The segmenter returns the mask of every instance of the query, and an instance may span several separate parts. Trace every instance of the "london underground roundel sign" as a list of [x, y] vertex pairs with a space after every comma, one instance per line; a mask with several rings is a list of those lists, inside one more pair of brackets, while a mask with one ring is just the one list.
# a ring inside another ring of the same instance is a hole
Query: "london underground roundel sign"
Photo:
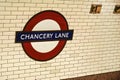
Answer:
[[16, 33], [16, 37], [15, 42], [18, 43], [22, 43], [23, 48], [27, 55], [33, 59], [35, 60], [42, 61], [46, 61], [51, 59], [58, 55], [62, 50], [63, 49], [65, 45], [67, 40], [72, 40], [73, 32], [73, 30], [70, 30], [69, 31], [67, 22], [63, 15], [56, 11], [50, 10], [45, 10], [47, 11], [43, 11], [35, 15], [28, 21], [23, 30], [24, 31], [17, 31]]

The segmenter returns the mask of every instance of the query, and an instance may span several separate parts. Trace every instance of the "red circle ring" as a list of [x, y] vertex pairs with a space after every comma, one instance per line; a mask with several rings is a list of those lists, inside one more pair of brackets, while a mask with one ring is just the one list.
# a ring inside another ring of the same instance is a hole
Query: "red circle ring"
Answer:
[[[32, 30], [37, 23], [43, 20], [47, 19], [51, 19], [55, 21], [59, 24], [61, 30], [68, 30], [68, 25], [66, 20], [63, 15], [56, 11], [50, 10], [45, 10], [47, 11], [43, 11], [35, 15], [28, 21], [23, 30], [23, 32], [28, 32], [32, 31]], [[66, 43], [66, 40], [59, 40], [58, 44], [57, 45], [54, 49], [49, 52], [43, 53], [37, 51], [32, 47], [31, 42], [23, 42], [22, 45], [24, 50], [28, 56], [35, 60], [42, 61], [46, 61], [51, 59], [55, 57], [61, 52], [64, 47]]]

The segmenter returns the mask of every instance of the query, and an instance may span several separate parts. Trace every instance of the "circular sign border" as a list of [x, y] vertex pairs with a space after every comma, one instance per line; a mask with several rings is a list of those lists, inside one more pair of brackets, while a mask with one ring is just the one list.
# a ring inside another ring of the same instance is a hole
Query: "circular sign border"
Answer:
[[[61, 30], [68, 30], [68, 25], [67, 21], [64, 16], [60, 13], [56, 11], [52, 10], [46, 10], [41, 12], [40, 12], [36, 14], [31, 18], [30, 19], [25, 26], [23, 30], [23, 32], [31, 32], [35, 25], [39, 22], [46, 19], [51, 19], [56, 21], [59, 25]], [[54, 49], [49, 52], [45, 53], [38, 52], [32, 47], [31, 42], [24, 42], [23, 41], [22, 46], [26, 54], [31, 58], [38, 61], [47, 61], [57, 56], [63, 49], [67, 41], [68, 40], [59, 40], [58, 44], [57, 45]]]

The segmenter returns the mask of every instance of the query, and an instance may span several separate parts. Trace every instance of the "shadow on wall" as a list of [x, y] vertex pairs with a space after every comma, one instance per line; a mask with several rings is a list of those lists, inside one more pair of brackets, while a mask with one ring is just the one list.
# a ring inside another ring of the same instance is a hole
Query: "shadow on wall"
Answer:
[[73, 78], [63, 79], [61, 80], [120, 80], [120, 71], [116, 71], [118, 72], [113, 72], [100, 74], [92, 75], [80, 77]]

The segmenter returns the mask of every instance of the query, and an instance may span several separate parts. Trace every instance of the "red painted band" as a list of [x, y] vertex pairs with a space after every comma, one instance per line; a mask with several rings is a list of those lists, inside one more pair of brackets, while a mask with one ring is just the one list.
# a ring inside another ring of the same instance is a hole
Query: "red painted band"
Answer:
[[[68, 25], [66, 20], [63, 15], [62, 15], [59, 13], [55, 11], [49, 10], [45, 11], [39, 13], [35, 15], [28, 21], [23, 30], [24, 32], [31, 31], [32, 31], [32, 30], [35, 26], [36, 24], [43, 20], [50, 19], [56, 21], [59, 25], [61, 30], [68, 30]], [[37, 51], [32, 47], [31, 42], [23, 42], [22, 44], [23, 48], [27, 55], [33, 59], [40, 61], [44, 61], [49, 60], [53, 58], [59, 54], [62, 50], [64, 47], [66, 43], [66, 40], [60, 40], [55, 48], [49, 52], [45, 53], [42, 53]]]

